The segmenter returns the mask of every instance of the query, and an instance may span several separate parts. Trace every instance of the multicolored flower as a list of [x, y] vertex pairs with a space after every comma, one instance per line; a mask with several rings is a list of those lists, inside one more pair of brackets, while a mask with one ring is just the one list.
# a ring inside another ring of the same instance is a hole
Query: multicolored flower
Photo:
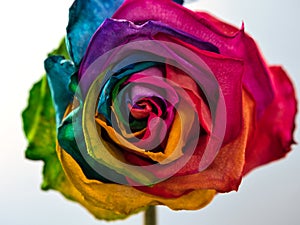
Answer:
[[41, 159], [45, 161], [43, 189], [57, 189], [70, 199], [80, 202], [98, 218], [110, 220], [121, 218], [144, 209], [148, 206], [162, 204], [174, 209], [200, 209], [209, 203], [216, 193], [227, 192], [238, 189], [243, 176], [255, 168], [285, 156], [293, 143], [294, 122], [296, 111], [295, 93], [291, 82], [281, 66], [268, 66], [259, 51], [253, 39], [241, 29], [229, 25], [206, 13], [191, 11], [173, 0], [132, 0], [120, 1], [76, 0], [70, 9], [70, 20], [67, 28], [66, 47], [64, 43], [45, 60], [46, 76], [32, 90], [28, 108], [24, 112], [24, 128], [30, 144], [26, 154], [29, 159]]

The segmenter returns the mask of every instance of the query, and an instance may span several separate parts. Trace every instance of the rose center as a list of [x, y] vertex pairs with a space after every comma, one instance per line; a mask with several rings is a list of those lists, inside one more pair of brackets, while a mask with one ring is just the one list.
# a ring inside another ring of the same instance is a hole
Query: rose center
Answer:
[[163, 116], [165, 112], [166, 107], [164, 103], [160, 98], [156, 97], [145, 97], [138, 101], [133, 105], [130, 103], [128, 103], [128, 107], [131, 115], [133, 119], [141, 120], [149, 117], [150, 113], [152, 113], [159, 117]]

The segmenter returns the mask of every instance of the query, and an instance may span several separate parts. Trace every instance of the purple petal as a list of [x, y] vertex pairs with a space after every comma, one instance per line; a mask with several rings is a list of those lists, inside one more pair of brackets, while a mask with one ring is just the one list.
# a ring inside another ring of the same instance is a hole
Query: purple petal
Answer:
[[188, 43], [192, 44], [200, 49], [206, 50], [214, 52], [218, 52], [218, 49], [213, 45], [207, 42], [204, 42], [186, 33], [172, 28], [160, 22], [154, 21], [149, 21], [142, 25], [136, 25], [128, 21], [123, 20], [119, 20], [107, 19], [96, 32], [93, 37], [88, 47], [84, 58], [81, 64], [78, 76], [80, 80], [89, 66], [99, 57], [110, 50], [116, 47], [127, 43], [131, 41], [138, 40], [152, 40], [152, 37], [159, 33], [163, 33], [171, 35], [180, 39], [184, 39]]

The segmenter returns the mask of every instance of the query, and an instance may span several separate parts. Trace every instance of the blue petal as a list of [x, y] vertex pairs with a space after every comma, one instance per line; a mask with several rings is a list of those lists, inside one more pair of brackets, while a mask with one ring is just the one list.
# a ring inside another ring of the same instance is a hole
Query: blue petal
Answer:
[[182, 5], [184, 2], [184, 0], [172, 0], [175, 2]]
[[76, 66], [78, 66], [85, 52], [89, 42], [93, 34], [106, 18], [110, 18], [117, 9], [122, 4], [123, 0], [76, 0], [71, 7], [69, 11], [69, 22], [67, 28], [67, 45], [70, 56], [74, 62]]
[[57, 127], [61, 122], [63, 117], [66, 109], [68, 105], [72, 102], [73, 98], [73, 93], [69, 89], [69, 87], [71, 76], [75, 71], [75, 67], [73, 63], [61, 56], [51, 56], [46, 59], [44, 63], [45, 69], [47, 73], [47, 77], [56, 113], [56, 121]]

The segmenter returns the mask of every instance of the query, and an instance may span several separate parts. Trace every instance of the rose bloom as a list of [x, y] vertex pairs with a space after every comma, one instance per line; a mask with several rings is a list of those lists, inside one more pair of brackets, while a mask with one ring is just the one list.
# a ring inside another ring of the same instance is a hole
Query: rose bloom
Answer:
[[99, 1], [75, 1], [70, 11], [70, 21], [68, 26], [67, 43], [70, 59], [59, 56], [51, 56], [44, 62], [53, 100], [55, 104], [57, 127], [57, 140], [56, 151], [66, 177], [58, 188], [66, 196], [81, 203], [97, 217], [103, 219], [118, 219], [139, 211], [150, 205], [165, 205], [173, 209], [197, 210], [208, 204], [216, 194], [238, 190], [243, 176], [255, 168], [283, 157], [290, 151], [293, 140], [294, 123], [296, 111], [295, 93], [292, 84], [284, 70], [279, 66], [269, 66], [263, 58], [254, 41], [244, 30], [244, 25], [240, 30], [204, 12], [194, 12], [171, 0], [127, 0], [121, 5], [107, 1], [116, 10], [110, 19], [106, 19], [108, 6]]

